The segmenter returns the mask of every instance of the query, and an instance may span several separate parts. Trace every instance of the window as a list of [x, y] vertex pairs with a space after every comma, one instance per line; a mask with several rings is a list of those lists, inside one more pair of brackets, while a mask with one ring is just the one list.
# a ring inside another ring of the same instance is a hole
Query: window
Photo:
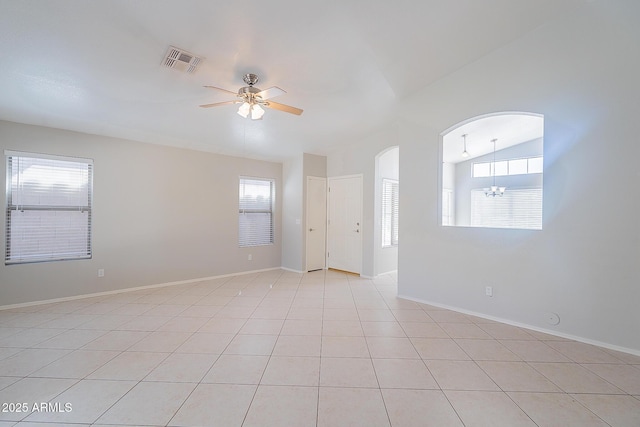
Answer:
[[488, 162], [483, 163], [474, 163], [473, 166], [473, 171], [472, 176], [475, 177], [487, 177], [491, 176], [491, 164], [490, 162]]
[[442, 226], [449, 226], [454, 225], [454, 212], [453, 203], [454, 205], [453, 191], [450, 189], [443, 189], [442, 200]]
[[508, 175], [519, 175], [528, 173], [528, 159], [514, 159], [508, 161]]
[[91, 237], [93, 164], [92, 160], [5, 151], [7, 177], [6, 233], [5, 264], [10, 264], [92, 258], [92, 246]]
[[467, 120], [451, 128], [442, 134], [440, 195], [442, 199], [441, 210], [442, 226], [530, 229], [538, 230], [542, 228], [543, 196], [544, 117], [540, 114], [523, 112], [516, 113], [506, 112], [486, 114]]
[[527, 159], [528, 161], [528, 173], [530, 174], [539, 173], [543, 173], [543, 157], [534, 157], [536, 158], [531, 158]]
[[382, 184], [382, 247], [392, 247], [398, 245], [398, 233], [399, 189], [399, 184], [397, 180], [383, 179]]
[[495, 162], [491, 162], [473, 163], [472, 176], [476, 178], [498, 176], [529, 174], [533, 174], [542, 173], [543, 157], [532, 157], [530, 158], [524, 158], [504, 160]]
[[273, 244], [273, 204], [274, 180], [251, 178], [240, 178], [239, 189], [239, 247], [246, 247]]
[[487, 197], [482, 189], [472, 190], [471, 195], [471, 226], [482, 227], [514, 228], [525, 229], [542, 229], [542, 188], [522, 188], [520, 189], [509, 189], [500, 197]]

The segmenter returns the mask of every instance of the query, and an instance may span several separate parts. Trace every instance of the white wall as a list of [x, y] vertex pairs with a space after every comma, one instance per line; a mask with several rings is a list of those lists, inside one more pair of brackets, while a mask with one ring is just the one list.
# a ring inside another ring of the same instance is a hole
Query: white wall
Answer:
[[[590, 2], [575, 15], [543, 27], [426, 88], [407, 104], [406, 116], [415, 124], [403, 123], [400, 137], [401, 203], [399, 277], [399, 293], [410, 298], [441, 304], [640, 352], [640, 221], [640, 179], [638, 134], [640, 51], [639, 1]], [[457, 123], [482, 114], [503, 111], [531, 111], [545, 116], [543, 231], [443, 227], [438, 225], [438, 178], [440, 133]], [[545, 312], [558, 313], [562, 322], [555, 327], [545, 322]], [[484, 296], [484, 285], [494, 286], [494, 298]]]
[[443, 189], [449, 189], [453, 191], [456, 187], [456, 178], [457, 164], [443, 162], [442, 183]]
[[[281, 164], [210, 154], [54, 129], [0, 121], [0, 149], [83, 157], [94, 159], [93, 259], [85, 260], [0, 266], [0, 306], [35, 301], [247, 271], [281, 267]], [[269, 246], [238, 248], [238, 180], [241, 175], [274, 179], [276, 183], [275, 243]], [[97, 268], [105, 268], [105, 277], [97, 278]], [[0, 170], [1, 177], [6, 175], [4, 160]], [[253, 261], [248, 261], [248, 254], [252, 254]], [[5, 225], [4, 209], [1, 218]], [[3, 194], [2, 205], [7, 205]]]
[[303, 191], [304, 186], [302, 177], [303, 173], [303, 157], [301, 153], [300, 155], [286, 160], [283, 164], [283, 204], [282, 227], [282, 267], [296, 271], [303, 271], [304, 268], [303, 257], [305, 251], [303, 229]]
[[306, 184], [307, 176], [326, 177], [326, 157], [307, 153], [302, 153], [297, 156], [289, 159], [283, 163], [284, 199], [283, 204], [283, 232], [282, 267], [296, 271], [306, 271]]
[[[400, 203], [399, 294], [413, 299], [439, 304], [640, 353], [640, 262], [640, 185], [638, 125], [640, 90], [636, 77], [640, 74], [640, 29], [636, 19], [640, 14], [640, 3], [630, 0], [588, 3], [573, 16], [559, 17], [557, 22], [541, 28], [416, 93], [414, 98], [404, 102], [403, 121], [384, 127], [361, 141], [345, 141], [345, 147], [328, 155], [328, 176], [363, 173], [365, 225], [363, 275], [373, 274], [372, 222], [366, 216], [373, 208], [373, 166], [380, 149], [400, 143]], [[526, 111], [545, 115], [543, 231], [449, 227], [439, 226], [441, 187], [440, 134], [459, 122], [484, 114], [506, 111]], [[545, 312], [558, 313], [562, 322], [556, 326], [547, 324]], [[494, 298], [484, 296], [484, 286], [494, 286]]]

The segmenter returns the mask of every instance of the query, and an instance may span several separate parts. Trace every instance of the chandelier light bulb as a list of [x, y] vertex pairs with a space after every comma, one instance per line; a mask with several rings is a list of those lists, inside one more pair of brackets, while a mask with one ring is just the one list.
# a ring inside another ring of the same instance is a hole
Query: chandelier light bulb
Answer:
[[261, 120], [265, 112], [265, 110], [257, 104], [254, 104], [251, 109], [251, 119], [254, 120]]
[[237, 113], [244, 118], [247, 118], [249, 113], [251, 109], [251, 105], [249, 103], [245, 102], [239, 107], [239, 108]]

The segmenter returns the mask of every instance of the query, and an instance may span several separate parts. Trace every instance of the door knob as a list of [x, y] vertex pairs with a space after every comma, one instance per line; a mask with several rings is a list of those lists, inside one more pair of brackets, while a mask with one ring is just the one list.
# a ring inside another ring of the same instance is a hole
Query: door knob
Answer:
[[312, 228], [309, 229], [310, 233], [311, 232], [315, 230]]

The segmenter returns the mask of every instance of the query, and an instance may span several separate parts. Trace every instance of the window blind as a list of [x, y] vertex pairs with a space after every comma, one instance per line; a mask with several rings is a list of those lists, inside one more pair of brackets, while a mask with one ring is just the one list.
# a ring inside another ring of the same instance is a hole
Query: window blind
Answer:
[[5, 264], [91, 258], [92, 252], [91, 232], [93, 164], [92, 160], [70, 158], [13, 152], [5, 152], [7, 168], [7, 188]]
[[240, 178], [239, 191], [239, 246], [244, 247], [264, 245], [268, 245], [273, 243], [273, 200], [274, 184], [273, 180], [249, 178]]
[[535, 229], [542, 229], [542, 188], [508, 189], [502, 197], [487, 197], [482, 189], [471, 190], [471, 226], [480, 227]]
[[398, 246], [398, 230], [399, 208], [399, 185], [398, 181], [387, 179], [382, 179], [382, 247]]

